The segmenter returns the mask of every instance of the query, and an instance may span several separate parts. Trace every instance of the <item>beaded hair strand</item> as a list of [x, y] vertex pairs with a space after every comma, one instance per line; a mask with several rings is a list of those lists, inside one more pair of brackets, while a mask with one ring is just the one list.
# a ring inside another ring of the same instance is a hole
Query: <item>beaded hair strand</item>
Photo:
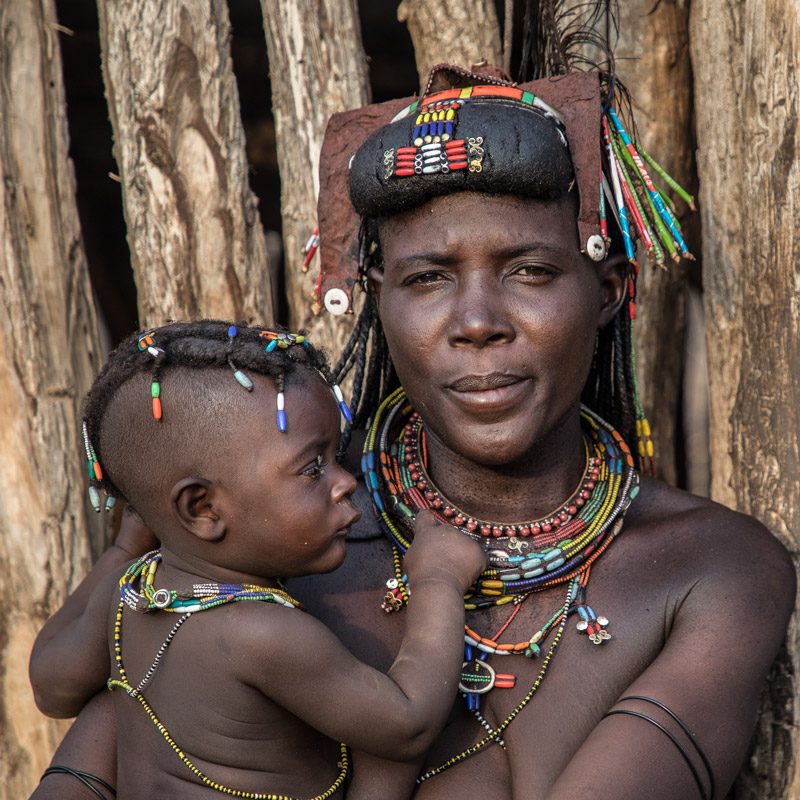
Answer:
[[274, 381], [277, 389], [276, 418], [278, 430], [284, 433], [287, 429], [284, 394], [285, 378], [299, 366], [318, 372], [330, 386], [347, 425], [352, 421], [350, 410], [322, 352], [313, 347], [304, 335], [280, 329], [266, 329], [214, 320], [203, 320], [198, 322], [176, 323], [128, 337], [110, 356], [95, 381], [86, 399], [82, 435], [90, 479], [89, 496], [94, 509], [100, 512], [100, 488], [108, 494], [106, 507], [110, 509], [121, 492], [103, 471], [95, 447], [99, 440], [104, 417], [112, 398], [129, 379], [138, 374], [150, 374], [150, 390], [153, 421], [158, 424], [169, 411], [168, 398], [162, 398], [160, 377], [172, 368], [207, 369], [231, 369], [233, 380], [246, 391], [253, 391], [253, 383], [248, 373], [262, 375]]

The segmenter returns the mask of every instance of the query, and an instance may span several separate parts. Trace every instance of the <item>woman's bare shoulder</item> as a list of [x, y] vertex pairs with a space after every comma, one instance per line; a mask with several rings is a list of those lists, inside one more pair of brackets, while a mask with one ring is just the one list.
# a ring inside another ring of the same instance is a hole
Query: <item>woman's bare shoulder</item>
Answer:
[[752, 516], [728, 508], [707, 498], [697, 496], [650, 478], [642, 478], [640, 494], [632, 505], [628, 515], [627, 535], [647, 540], [649, 547], [666, 548], [675, 553], [675, 561], [683, 564], [691, 577], [701, 576], [708, 582], [729, 583], [739, 594], [763, 592], [766, 579], [773, 598], [779, 598], [782, 604], [792, 604], [795, 592], [795, 567], [790, 553], [778, 537]]

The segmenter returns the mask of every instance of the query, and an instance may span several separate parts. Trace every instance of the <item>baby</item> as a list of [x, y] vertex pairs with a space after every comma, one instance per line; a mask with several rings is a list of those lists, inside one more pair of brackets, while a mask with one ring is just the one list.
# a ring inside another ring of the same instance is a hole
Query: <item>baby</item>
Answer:
[[413, 590], [402, 648], [386, 675], [354, 658], [324, 625], [306, 613], [283, 589], [280, 579], [335, 570], [344, 560], [347, 532], [360, 515], [350, 501], [357, 482], [336, 462], [340, 413], [350, 414], [322, 356], [300, 335], [205, 321], [170, 325], [128, 339], [111, 356], [88, 396], [84, 434], [93, 503], [99, 509], [100, 489], [127, 500], [161, 542], [161, 547], [96, 585], [84, 607], [67, 624], [47, 625], [36, 643], [30, 675], [39, 704], [49, 715], [72, 716], [104, 685], [114, 690], [118, 743], [118, 797], [198, 798], [224, 794], [248, 798], [343, 798], [350, 767], [347, 746], [396, 761], [413, 760], [425, 752], [443, 726], [455, 695], [462, 660], [463, 594], [484, 567], [483, 549], [466, 537], [423, 516], [416, 523], [414, 544], [403, 563]]

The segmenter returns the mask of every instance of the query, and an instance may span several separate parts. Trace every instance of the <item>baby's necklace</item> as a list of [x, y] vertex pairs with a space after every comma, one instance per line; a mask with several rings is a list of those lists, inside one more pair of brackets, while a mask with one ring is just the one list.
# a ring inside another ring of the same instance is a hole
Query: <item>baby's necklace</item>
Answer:
[[[196, 766], [174, 740], [141, 692], [154, 675], [162, 658], [181, 625], [194, 613], [232, 602], [255, 601], [274, 603], [290, 608], [302, 609], [302, 605], [283, 590], [263, 587], [253, 584], [223, 584], [208, 582], [194, 584], [190, 590], [154, 589], [154, 578], [162, 557], [160, 551], [153, 551], [141, 557], [128, 568], [120, 580], [120, 597], [114, 623], [114, 652], [119, 678], [107, 680], [108, 690], [120, 688], [139, 702], [160, 733], [185, 766], [205, 785], [223, 794], [255, 800], [296, 800], [287, 796], [266, 792], [254, 792], [231, 788], [211, 779]], [[181, 614], [158, 650], [152, 664], [136, 687], [130, 684], [122, 658], [122, 628], [123, 612], [126, 605], [136, 612], [163, 611]], [[342, 743], [340, 747], [339, 773], [330, 787], [310, 800], [327, 800], [341, 788], [349, 772], [349, 756], [346, 745]]]

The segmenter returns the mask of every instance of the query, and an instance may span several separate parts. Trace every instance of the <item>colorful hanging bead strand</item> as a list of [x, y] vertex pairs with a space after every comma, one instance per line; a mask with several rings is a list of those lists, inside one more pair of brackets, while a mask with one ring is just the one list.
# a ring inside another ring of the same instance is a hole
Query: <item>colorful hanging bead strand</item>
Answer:
[[[630, 233], [630, 223], [656, 263], [662, 265], [665, 251], [676, 261], [681, 257], [694, 260], [682, 235], [679, 222], [670, 209], [671, 201], [654, 183], [645, 164], [646, 161], [660, 180], [686, 202], [690, 208], [694, 209], [694, 199], [679, 184], [632, 139], [614, 108], [610, 107], [601, 120], [603, 140], [613, 200], [628, 258], [634, 261], [633, 240]], [[601, 203], [601, 230], [603, 224]]]
[[[280, 604], [290, 608], [301, 608], [300, 604], [283, 591], [249, 584], [226, 584], [208, 583], [194, 584], [191, 593], [200, 603], [179, 599], [186, 594], [177, 590], [153, 589], [153, 580], [162, 557], [159, 551], [153, 551], [140, 558], [128, 568], [120, 581], [120, 599], [115, 616], [114, 631], [114, 652], [119, 678], [107, 680], [108, 690], [121, 689], [138, 701], [163, 738], [187, 768], [205, 785], [223, 794], [253, 800], [300, 800], [293, 797], [266, 792], [253, 792], [232, 788], [213, 780], [200, 770], [175, 741], [141, 692], [153, 677], [177, 631], [193, 613], [232, 602], [253, 600]], [[122, 656], [122, 625], [125, 605], [137, 611], [152, 611], [157, 610], [179, 612], [183, 615], [175, 623], [157, 652], [152, 664], [135, 688], [128, 679]], [[343, 786], [349, 772], [349, 752], [343, 742], [340, 746], [339, 773], [333, 783], [323, 792], [314, 796], [311, 800], [327, 800]], [[158, 599], [160, 593], [162, 598], [171, 598], [165, 606]]]
[[84, 420], [82, 424], [82, 433], [84, 446], [87, 459], [89, 478], [89, 482], [88, 493], [91, 505], [98, 514], [101, 510], [100, 495], [95, 483], [103, 480], [103, 472], [95, 451], [88, 434], [87, 422]]
[[228, 329], [228, 363], [233, 373], [235, 380], [244, 388], [248, 391], [252, 391], [254, 387], [253, 383], [249, 376], [241, 370], [237, 368], [233, 361], [232, 354], [236, 337], [238, 334], [238, 328], [234, 325], [230, 325]]
[[152, 357], [154, 361], [154, 367], [151, 379], [150, 394], [151, 392], [151, 412], [154, 420], [161, 421], [163, 415], [163, 411], [161, 397], [161, 388], [159, 378], [159, 368], [162, 361], [165, 356], [165, 351], [160, 347], [155, 344], [154, 336], [154, 332], [141, 334], [138, 338], [137, 343], [138, 350]]

